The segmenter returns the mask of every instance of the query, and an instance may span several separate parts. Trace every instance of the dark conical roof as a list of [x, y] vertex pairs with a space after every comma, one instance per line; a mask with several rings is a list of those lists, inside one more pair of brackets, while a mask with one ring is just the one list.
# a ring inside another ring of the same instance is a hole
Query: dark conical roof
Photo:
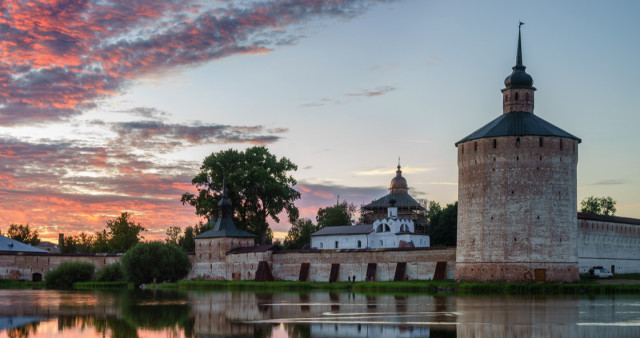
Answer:
[[[533, 80], [531, 76], [525, 72], [526, 67], [525, 67], [522, 62], [521, 33], [519, 28], [518, 43], [516, 61], [516, 65], [512, 67], [513, 71], [510, 75], [506, 77], [504, 82], [505, 86], [505, 89], [518, 88], [532, 88]], [[524, 23], [520, 23], [520, 27], [521, 26]]]
[[454, 144], [457, 146], [461, 143], [476, 139], [506, 136], [552, 136], [570, 138], [581, 142], [581, 139], [557, 127], [532, 113], [524, 112], [510, 112], [512, 113], [502, 115], [487, 124], [461, 140]]
[[[211, 230], [207, 231], [196, 236], [195, 238], [206, 238], [229, 237], [257, 237], [254, 235], [242, 230], [237, 229], [233, 221], [233, 210], [231, 201], [228, 198], [226, 192], [226, 184], [223, 182], [223, 194], [221, 199], [218, 204], [219, 209], [218, 216], [214, 226]], [[213, 222], [213, 218], [210, 218], [209, 223]]]

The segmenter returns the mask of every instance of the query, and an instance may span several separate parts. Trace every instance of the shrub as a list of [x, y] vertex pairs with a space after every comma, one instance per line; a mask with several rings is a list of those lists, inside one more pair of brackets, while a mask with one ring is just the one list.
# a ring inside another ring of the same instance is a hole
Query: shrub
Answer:
[[85, 262], [64, 262], [56, 268], [47, 272], [45, 276], [45, 284], [47, 288], [72, 288], [74, 282], [89, 281], [93, 279], [95, 268], [93, 264]]
[[106, 265], [100, 270], [96, 274], [95, 280], [98, 282], [111, 282], [124, 281], [124, 276], [121, 264], [118, 262]]
[[133, 283], [137, 286], [141, 284], [153, 282], [154, 278], [157, 282], [166, 281], [176, 281], [186, 277], [190, 270], [191, 264], [187, 255], [182, 249], [174, 246], [159, 242], [138, 243], [126, 252], [121, 261], [123, 271], [128, 281]]

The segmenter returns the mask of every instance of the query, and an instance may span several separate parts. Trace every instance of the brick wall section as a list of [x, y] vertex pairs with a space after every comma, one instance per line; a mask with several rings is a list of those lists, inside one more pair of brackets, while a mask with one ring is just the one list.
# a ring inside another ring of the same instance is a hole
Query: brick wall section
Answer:
[[187, 278], [203, 277], [208, 279], [217, 280], [234, 279], [228, 277], [235, 273], [240, 271], [229, 271], [227, 264], [227, 252], [236, 247], [253, 246], [254, 238], [238, 238], [227, 237], [223, 238], [211, 238], [195, 239], [195, 255], [192, 269]]
[[313, 251], [284, 251], [274, 253], [273, 258], [272, 270], [275, 278], [281, 280], [298, 280], [300, 269], [302, 263], [310, 263], [309, 277], [308, 281], [329, 281], [330, 272], [332, 264], [341, 264], [337, 281], [347, 281], [350, 276], [355, 276], [357, 281], [365, 280], [368, 263], [377, 263], [375, 280], [380, 281], [389, 281], [393, 280], [396, 268], [397, 262], [407, 262], [406, 272], [408, 280], [425, 280], [432, 279], [437, 262], [442, 261], [447, 262], [446, 277], [451, 280], [454, 276], [455, 270], [455, 258], [456, 252], [455, 248], [426, 248], [424, 249], [402, 250], [335, 250]]
[[39, 273], [44, 278], [46, 272], [57, 267], [63, 262], [73, 262], [78, 261], [91, 263], [96, 267], [96, 271], [102, 269], [104, 265], [114, 263], [120, 260], [120, 256], [113, 254], [54, 254], [44, 253], [40, 254], [32, 253], [0, 253], [0, 278], [23, 280], [33, 280], [33, 274]]
[[580, 219], [578, 226], [578, 258], [580, 273], [586, 273], [592, 266], [602, 266], [610, 269], [613, 265], [615, 268], [615, 273], [635, 273], [640, 272], [640, 225], [617, 223], [599, 221]]
[[577, 263], [577, 177], [576, 172], [578, 156], [577, 140], [557, 137], [542, 137], [542, 147], [538, 136], [510, 136], [472, 140], [458, 145], [459, 187], [458, 225], [456, 281], [531, 281], [534, 269], [546, 269], [546, 281], [570, 281], [579, 279]]

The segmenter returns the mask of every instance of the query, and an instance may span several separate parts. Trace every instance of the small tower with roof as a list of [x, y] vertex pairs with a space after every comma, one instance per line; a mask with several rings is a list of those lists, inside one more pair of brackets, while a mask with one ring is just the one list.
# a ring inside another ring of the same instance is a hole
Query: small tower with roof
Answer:
[[459, 195], [456, 266], [455, 278], [459, 281], [574, 281], [579, 279], [577, 260], [577, 173], [578, 145], [581, 140], [535, 115], [533, 78], [525, 71], [522, 55], [521, 34], [519, 29], [516, 63], [511, 74], [504, 80], [503, 99], [503, 114], [489, 123], [456, 143], [459, 169], [458, 186]]
[[[195, 253], [194, 270], [200, 274], [212, 279], [226, 279], [226, 254], [231, 250], [238, 247], [249, 247], [254, 245], [254, 239], [256, 236], [245, 231], [237, 229], [233, 221], [233, 209], [232, 204], [226, 193], [226, 183], [223, 183], [223, 192], [222, 197], [218, 204], [219, 209], [218, 213], [218, 217], [213, 228], [195, 237]], [[213, 217], [209, 222], [213, 222]]]

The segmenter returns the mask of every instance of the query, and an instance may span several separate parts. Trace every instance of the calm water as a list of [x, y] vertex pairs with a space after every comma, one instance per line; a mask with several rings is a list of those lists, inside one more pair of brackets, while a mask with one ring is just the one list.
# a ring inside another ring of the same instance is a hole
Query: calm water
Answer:
[[504, 296], [436, 296], [412, 295], [367, 295], [348, 293], [274, 293], [237, 292], [67, 291], [29, 290], [0, 290], [0, 337], [45, 337], [53, 336], [76, 337], [110, 336], [121, 337], [338, 337], [626, 337], [640, 337], [640, 297], [618, 296], [614, 297]]

